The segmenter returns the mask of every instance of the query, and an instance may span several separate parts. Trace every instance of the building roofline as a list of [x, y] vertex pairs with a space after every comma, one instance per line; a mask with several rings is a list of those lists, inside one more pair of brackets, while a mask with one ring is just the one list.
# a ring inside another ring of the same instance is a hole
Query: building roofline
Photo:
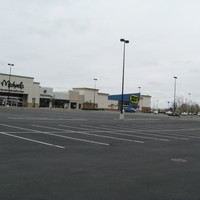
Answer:
[[141, 97], [152, 97], [149, 95], [141, 95]]
[[104, 95], [110, 95], [107, 93], [99, 93], [97, 94]]
[[[35, 79], [33, 77], [29, 77], [17, 75], [11, 74], [11, 77], [18, 77], [22, 78]], [[4, 75], [9, 76], [9, 74], [1, 73], [0, 74], [0, 75]]]
[[39, 84], [40, 86], [40, 82], [32, 82], [35, 84]]
[[53, 91], [53, 93], [57, 93], [68, 94], [68, 91]]
[[85, 88], [71, 88], [74, 90], [92, 90], [95, 91], [93, 90], [99, 91], [99, 89], [89, 88], [83, 87]]

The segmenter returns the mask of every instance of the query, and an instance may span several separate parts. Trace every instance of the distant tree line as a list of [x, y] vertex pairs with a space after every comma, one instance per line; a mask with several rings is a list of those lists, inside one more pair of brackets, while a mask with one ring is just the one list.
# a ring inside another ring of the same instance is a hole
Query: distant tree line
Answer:
[[[176, 105], [175, 103], [176, 111], [179, 112], [193, 113], [197, 113], [200, 112], [200, 106], [196, 103], [192, 101], [187, 101], [185, 102], [183, 98], [180, 97], [176, 99]], [[174, 102], [170, 108], [171, 111], [173, 111], [174, 107]]]

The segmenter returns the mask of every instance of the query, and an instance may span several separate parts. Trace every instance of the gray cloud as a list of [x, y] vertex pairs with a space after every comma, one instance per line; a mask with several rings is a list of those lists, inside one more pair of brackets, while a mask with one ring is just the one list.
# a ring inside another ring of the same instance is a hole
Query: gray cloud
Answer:
[[0, 0], [1, 5], [0, 10], [0, 40], [1, 44], [0, 49], [1, 56], [0, 69], [1, 73], [8, 73], [8, 68], [7, 63], [10, 62], [16, 63], [12, 73], [21, 75], [32, 76], [44, 86], [50, 86], [55, 88], [55, 90], [67, 90], [73, 87], [93, 87], [93, 77], [98, 78], [97, 85], [101, 92], [105, 92], [113, 94], [120, 93], [121, 89], [122, 61], [122, 50], [123, 46], [119, 40], [123, 37], [131, 41], [126, 47], [125, 92], [138, 92], [138, 86], [142, 87], [141, 92], [145, 94], [151, 95], [153, 100], [159, 100], [159, 104], [165, 106], [167, 101], [173, 98], [173, 75], [178, 76], [177, 89], [177, 94], [186, 97], [189, 91], [196, 102], [200, 102], [198, 89], [199, 81], [198, 76], [200, 63], [199, 54], [200, 41], [199, 37], [200, 33], [199, 21], [200, 15], [199, 10], [200, 2], [196, 0], [191, 1], [183, 0], [154, 0], [150, 1], [126, 0], [122, 1], [118, 0], [94, 0], [96, 1], [88, 0], [83, 1], [79, 0], [59, 0], [55, 1], [51, 0], [20, 0], [16, 1], [12, 0]]

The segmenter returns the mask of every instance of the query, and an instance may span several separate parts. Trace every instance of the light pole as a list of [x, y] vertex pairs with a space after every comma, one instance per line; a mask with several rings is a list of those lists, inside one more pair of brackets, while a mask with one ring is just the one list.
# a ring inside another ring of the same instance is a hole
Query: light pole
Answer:
[[140, 93], [141, 87], [138, 87], [139, 91], [139, 95]]
[[190, 101], [190, 97], [191, 93], [187, 94], [189, 95], [188, 106], [187, 105], [188, 109], [187, 108], [188, 112], [187, 110], [188, 114], [190, 110], [191, 111]]
[[[138, 108], [138, 112], [140, 110], [140, 106], [142, 111], [143, 103], [142, 104], [140, 100], [137, 106]], [[138, 98], [141, 99], [141, 87], [139, 85], [138, 90], [138, 94], [139, 92]]]
[[94, 97], [93, 110], [95, 107], [95, 95], [96, 87], [96, 83], [97, 79], [96, 78], [92, 79], [95, 81], [94, 84]]
[[173, 110], [175, 114], [176, 108], [176, 79], [179, 77], [174, 76], [175, 81], [174, 86], [174, 110]]
[[123, 50], [123, 66], [122, 81], [122, 87], [121, 102], [121, 110], [120, 108], [121, 112], [120, 115], [120, 119], [124, 119], [123, 108], [123, 102], [124, 88], [124, 76], [125, 62], [125, 44], [128, 43], [129, 43], [129, 41], [124, 39], [119, 39], [121, 40], [119, 41], [124, 43]]
[[157, 104], [156, 105], [156, 109], [158, 113], [158, 104], [159, 100], [156, 100]]
[[11, 69], [14, 65], [15, 64], [8, 63], [8, 66], [10, 66], [9, 78], [8, 87], [8, 100], [7, 105], [9, 105], [10, 96], [10, 92], [11, 78]]

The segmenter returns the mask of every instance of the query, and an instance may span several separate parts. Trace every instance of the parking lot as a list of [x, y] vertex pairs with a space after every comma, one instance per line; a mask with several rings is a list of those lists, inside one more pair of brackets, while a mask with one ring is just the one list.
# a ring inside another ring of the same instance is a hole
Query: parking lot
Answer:
[[1, 155], [0, 160], [0, 193], [1, 199], [10, 200], [18, 199], [23, 200], [107, 200], [147, 200], [195, 200], [200, 199], [200, 192], [199, 188], [200, 180], [200, 118], [196, 117], [171, 117], [164, 115], [160, 115], [136, 113], [125, 113], [125, 120], [119, 120], [119, 112], [92, 111], [75, 111], [40, 109], [8, 108], [1, 107], [0, 110], [0, 151]]

